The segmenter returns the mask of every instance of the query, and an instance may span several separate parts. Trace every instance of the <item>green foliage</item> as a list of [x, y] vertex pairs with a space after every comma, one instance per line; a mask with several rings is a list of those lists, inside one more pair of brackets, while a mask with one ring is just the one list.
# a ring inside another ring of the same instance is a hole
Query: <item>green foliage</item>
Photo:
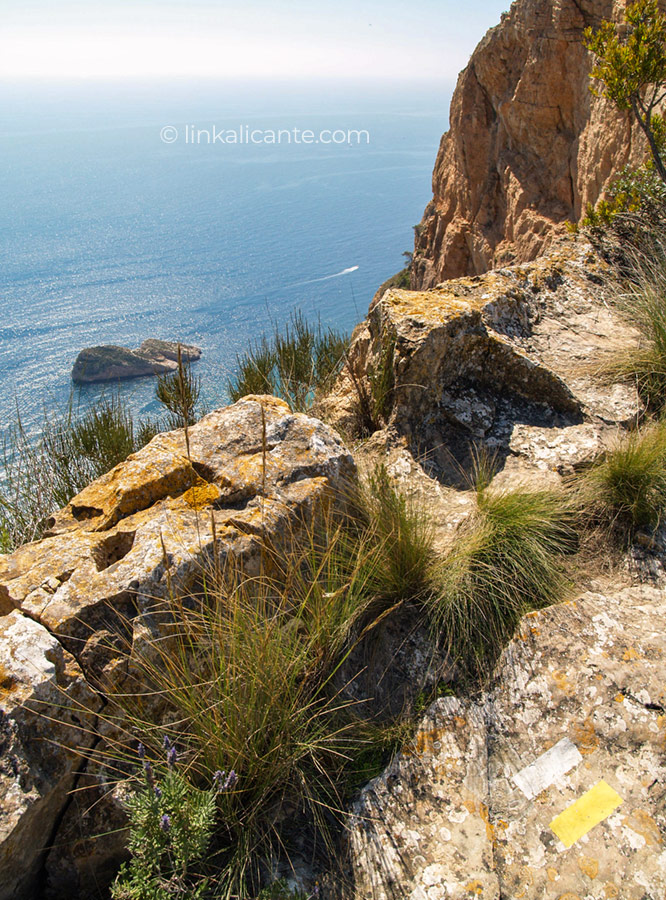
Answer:
[[646, 216], [652, 219], [662, 214], [666, 204], [666, 186], [656, 173], [653, 164], [650, 162], [634, 170], [627, 168], [612, 184], [606, 193], [606, 197], [599, 201], [595, 207], [589, 204], [585, 215], [580, 223], [580, 227], [604, 230], [618, 223], [618, 219], [622, 219], [625, 227], [630, 225], [632, 218], [638, 218], [637, 225], [644, 221]]
[[214, 841], [220, 848], [215, 879], [219, 896], [255, 896], [264, 878], [261, 863], [288, 848], [292, 810], [300, 810], [299, 827], [310, 829], [322, 851], [332, 848], [332, 830], [341, 817], [350, 778], [360, 751], [376, 741], [363, 718], [371, 714], [340, 689], [335, 677], [352, 650], [403, 597], [422, 589], [430, 559], [430, 539], [421, 533], [425, 520], [392, 486], [385, 472], [380, 471], [363, 491], [354, 491], [321, 509], [314, 523], [282, 535], [278, 546], [265, 546], [260, 574], [250, 575], [238, 564], [205, 572], [201, 596], [171, 597], [175, 625], [168, 641], [154, 643], [150, 655], [134, 661], [137, 693], [115, 698], [123, 714], [147, 745], [154, 729], [142, 710], [146, 684], [150, 684], [166, 707], [166, 720], [178, 723], [169, 734], [183, 749], [190, 780], [206, 784], [216, 769], [235, 770], [239, 777], [238, 790], [218, 798], [221, 815]]
[[556, 603], [563, 598], [568, 584], [563, 565], [564, 556], [572, 551], [575, 541], [572, 510], [563, 494], [551, 491], [536, 491], [520, 488], [502, 490], [488, 487], [488, 479], [482, 476], [477, 484], [477, 511], [464, 526], [439, 567], [436, 590], [428, 602], [432, 619], [437, 632], [442, 635], [453, 658], [465, 669], [487, 670], [511, 636], [525, 612]]
[[655, 528], [662, 522], [666, 506], [666, 423], [657, 423], [629, 434], [612, 449], [604, 453], [578, 480], [580, 506], [586, 518], [599, 520], [627, 537], [640, 528]]
[[147, 420], [136, 424], [119, 395], [104, 396], [81, 414], [76, 413], [71, 398], [63, 412], [44, 414], [39, 438], [35, 438], [28, 430], [19, 416], [16, 423], [9, 431], [4, 443], [0, 479], [0, 531], [5, 548], [12, 549], [25, 542], [38, 539], [42, 535], [49, 516], [95, 479], [105, 473], [149, 441], [158, 431], [158, 423]]
[[663, 130], [663, 123], [655, 110], [666, 96], [664, 89], [666, 81], [666, 17], [660, 13], [657, 0], [636, 0], [627, 6], [622, 27], [605, 20], [597, 30], [589, 28], [585, 31], [584, 40], [585, 46], [596, 55], [596, 61], [590, 76], [601, 83], [600, 92], [620, 109], [631, 111], [646, 135], [657, 172], [662, 180], [666, 181], [666, 172], [656, 139]]
[[421, 597], [427, 588], [433, 553], [433, 528], [423, 506], [399, 491], [383, 465], [378, 465], [356, 494], [356, 514], [371, 535], [379, 556], [379, 563], [374, 577], [373, 592], [378, 598], [386, 598], [392, 601]]
[[237, 360], [238, 373], [229, 383], [228, 392], [234, 402], [250, 394], [269, 394], [283, 398], [296, 411], [306, 411], [320, 395], [330, 388], [343, 365], [349, 341], [348, 337], [334, 330], [310, 325], [300, 312], [294, 312], [283, 332], [276, 328], [271, 339], [264, 337]]
[[178, 349], [178, 366], [175, 372], [158, 376], [156, 387], [156, 396], [159, 401], [168, 411], [167, 426], [176, 429], [193, 425], [196, 421], [195, 412], [199, 400], [201, 388], [200, 378], [193, 375], [190, 362], [182, 358], [181, 348], [179, 344]]
[[[112, 900], [199, 900], [205, 896], [209, 882], [202, 872], [201, 864], [205, 859], [214, 830], [218, 795], [223, 785], [219, 781], [207, 790], [201, 790], [191, 784], [177, 769], [174, 757], [163, 776], [158, 780], [150, 763], [144, 759], [144, 776], [141, 784], [128, 800], [127, 809], [130, 824], [128, 847], [131, 854], [131, 860], [122, 866], [111, 892]], [[176, 749], [166, 748], [175, 755]], [[145, 752], [141, 746], [141, 756]]]
[[382, 339], [376, 363], [368, 366], [368, 376], [373, 414], [374, 419], [386, 420], [390, 414], [392, 406], [395, 384], [394, 361], [396, 339], [394, 335], [385, 335]]
[[628, 324], [638, 331], [639, 337], [636, 344], [616, 354], [600, 367], [599, 373], [613, 380], [622, 378], [635, 385], [649, 412], [661, 414], [666, 407], [666, 265], [663, 248], [660, 239], [656, 238], [652, 246], [645, 252], [635, 255], [631, 263], [629, 289], [620, 299], [618, 305]]

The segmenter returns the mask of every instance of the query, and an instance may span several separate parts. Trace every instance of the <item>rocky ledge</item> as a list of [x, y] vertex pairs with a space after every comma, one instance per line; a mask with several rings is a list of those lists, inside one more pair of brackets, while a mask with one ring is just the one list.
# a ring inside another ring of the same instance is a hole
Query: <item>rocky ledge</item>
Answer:
[[[84, 349], [78, 355], [72, 370], [72, 379], [76, 384], [81, 384], [121, 380], [169, 373], [177, 368], [178, 343], [153, 339], [144, 340], [137, 350], [113, 345], [102, 345]], [[197, 361], [201, 356], [201, 349], [192, 345], [180, 344], [182, 357], [186, 362]]]
[[111, 797], [116, 775], [101, 772], [84, 758], [100, 738], [96, 716], [106, 691], [121, 689], [131, 675], [132, 660], [147, 653], [168, 627], [169, 585], [184, 592], [198, 583], [217, 552], [220, 562], [242, 559], [250, 572], [258, 563], [262, 539], [278, 542], [306, 520], [330, 488], [341, 488], [354, 473], [354, 462], [338, 437], [318, 420], [292, 413], [284, 402], [268, 397], [250, 397], [210, 414], [189, 430], [189, 458], [183, 432], [163, 433], [74, 498], [51, 522], [50, 536], [0, 559], [0, 900], [32, 900], [36, 898], [93, 898], [110, 881], [123, 855], [123, 814]]

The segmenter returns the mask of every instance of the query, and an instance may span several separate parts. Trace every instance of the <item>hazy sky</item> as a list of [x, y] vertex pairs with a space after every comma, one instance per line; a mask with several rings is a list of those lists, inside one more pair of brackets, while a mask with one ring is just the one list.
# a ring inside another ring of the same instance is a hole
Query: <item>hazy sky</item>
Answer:
[[2, 0], [0, 35], [0, 78], [65, 77], [89, 78], [162, 76], [323, 77], [452, 79], [465, 64], [476, 43], [508, 7], [509, 0], [323, 0], [238, 0], [232, 3], [227, 0]]

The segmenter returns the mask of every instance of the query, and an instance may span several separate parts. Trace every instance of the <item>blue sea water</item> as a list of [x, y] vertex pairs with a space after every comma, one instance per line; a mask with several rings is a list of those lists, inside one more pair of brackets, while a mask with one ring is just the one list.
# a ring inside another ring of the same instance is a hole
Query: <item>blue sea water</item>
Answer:
[[[71, 391], [70, 368], [80, 348], [105, 342], [135, 346], [148, 336], [199, 344], [205, 353], [197, 367], [209, 406], [225, 402], [225, 386], [240, 351], [296, 309], [326, 325], [349, 330], [362, 318], [378, 285], [403, 266], [402, 252], [412, 248], [414, 226], [431, 195], [430, 179], [439, 139], [445, 129], [450, 91], [446, 85], [316, 85], [153, 82], [149, 84], [0, 84], [0, 431], [15, 419], [17, 406], [27, 421], [37, 421], [43, 410], [61, 407]], [[184, 144], [185, 125], [200, 129], [311, 129], [363, 129], [370, 134], [370, 144]], [[140, 379], [121, 386], [135, 412], [156, 412], [153, 379]], [[180, 140], [166, 145], [159, 137], [164, 125], [178, 129]], [[105, 388], [85, 387], [80, 399], [85, 403]]]

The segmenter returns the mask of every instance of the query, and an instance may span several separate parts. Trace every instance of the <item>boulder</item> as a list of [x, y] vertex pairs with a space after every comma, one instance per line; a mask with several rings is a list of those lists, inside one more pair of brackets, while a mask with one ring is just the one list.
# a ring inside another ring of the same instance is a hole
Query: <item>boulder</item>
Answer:
[[[151, 339], [147, 339], [135, 350], [113, 345], [103, 345], [84, 349], [78, 355], [72, 370], [72, 378], [75, 383], [81, 384], [128, 379], [169, 373], [177, 370], [178, 343]], [[202, 351], [196, 346], [180, 344], [183, 361], [190, 362], [198, 360]]]
[[380, 777], [368, 785], [356, 807], [350, 842], [356, 898], [423, 900], [518, 897], [528, 900], [571, 900], [616, 898], [641, 900], [666, 896], [666, 710], [664, 621], [666, 616], [666, 590], [656, 586], [638, 586], [588, 593], [571, 603], [528, 615], [502, 657], [490, 688], [477, 699], [442, 698], [433, 704], [413, 740]]
[[[217, 561], [242, 561], [251, 572], [257, 569], [263, 540], [277, 545], [305, 523], [335, 487], [342, 488], [355, 473], [354, 461], [336, 434], [318, 420], [292, 412], [284, 402], [270, 397], [248, 397], [229, 407], [212, 412], [188, 430], [189, 455], [183, 430], [158, 435], [146, 446], [84, 490], [51, 519], [49, 536], [0, 559], [0, 625], [40, 635], [32, 650], [36, 671], [53, 672], [56, 658], [69, 661], [63, 670], [95, 709], [95, 695], [128, 686], [136, 657], [147, 653], [171, 620], [170, 587], [177, 591], [199, 590], [206, 570]], [[75, 762], [49, 748], [50, 782], [21, 806], [9, 792], [0, 807], [0, 830], [4, 814], [10, 823], [0, 836], [0, 885], [11, 884], [7, 898], [28, 900], [45, 846], [56, 844], [40, 874], [48, 897], [91, 897], [118, 862], [118, 841], [96, 840], [97, 835], [117, 826], [117, 810], [99, 801], [105, 792], [104, 776], [97, 766], [82, 769], [78, 782], [87, 789], [71, 804], [66, 793], [72, 787]], [[0, 657], [8, 686], [28, 676], [13, 671], [21, 658], [16, 648], [24, 639], [17, 639]], [[38, 741], [25, 761], [26, 779], [41, 779], [43, 745]], [[14, 865], [14, 834], [26, 843], [26, 867]], [[51, 716], [56, 717], [56, 686], [48, 697]], [[49, 800], [42, 814], [36, 805], [41, 790]], [[44, 823], [44, 835], [35, 836], [35, 815]], [[60, 740], [63, 729], [52, 731]]]
[[[622, 428], [636, 421], [643, 411], [634, 386], [601, 378], [597, 371], [601, 365], [637, 342], [639, 336], [621, 317], [611, 301], [618, 289], [613, 271], [585, 239], [564, 238], [535, 262], [503, 268], [478, 276], [454, 279], [426, 292], [390, 289], [371, 307], [367, 320], [355, 330], [348, 363], [368, 395], [384, 390], [384, 423], [393, 434], [406, 439], [413, 453], [441, 481], [463, 487], [472, 461], [472, 447], [488, 449], [500, 466], [534, 472], [542, 479], [546, 469], [564, 473], [592, 459]], [[346, 371], [328, 408], [333, 420], [347, 427], [353, 424], [355, 389]]]

